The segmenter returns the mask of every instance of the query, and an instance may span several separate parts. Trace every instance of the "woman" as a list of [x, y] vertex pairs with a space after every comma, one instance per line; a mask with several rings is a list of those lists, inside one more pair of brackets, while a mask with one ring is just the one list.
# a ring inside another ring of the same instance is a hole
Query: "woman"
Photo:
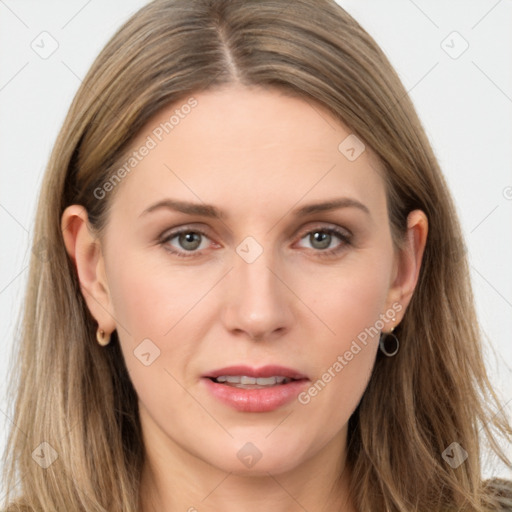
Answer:
[[37, 216], [36, 239], [45, 242], [47, 258], [32, 258], [19, 358], [15, 423], [9, 442], [6, 486], [12, 490], [20, 476], [19, 491], [7, 497], [6, 510], [82, 511], [224, 510], [475, 511], [512, 509], [506, 481], [481, 482], [479, 433], [485, 436], [492, 450], [510, 465], [499, 445], [512, 435], [485, 373], [460, 227], [444, 179], [413, 107], [395, 72], [373, 39], [333, 1], [155, 1], [139, 11], [117, 33], [98, 57], [76, 96], [57, 141], [45, 178]]

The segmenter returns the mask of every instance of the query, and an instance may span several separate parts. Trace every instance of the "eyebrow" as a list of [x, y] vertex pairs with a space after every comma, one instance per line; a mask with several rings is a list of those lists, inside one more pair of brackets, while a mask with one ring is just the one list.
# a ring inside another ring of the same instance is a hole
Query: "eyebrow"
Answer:
[[[168, 209], [190, 215], [195, 215], [222, 220], [228, 217], [223, 211], [212, 205], [195, 203], [170, 199], [164, 199], [150, 206], [141, 213], [140, 217], [159, 209]], [[353, 207], [359, 209], [365, 213], [371, 215], [368, 207], [354, 198], [342, 197], [323, 202], [310, 204], [296, 209], [291, 212], [293, 216], [302, 217], [307, 215], [329, 211], [342, 208]]]
[[371, 215], [368, 207], [359, 201], [348, 197], [342, 197], [344, 198], [339, 198], [320, 203], [316, 203], [304, 206], [298, 209], [292, 211], [292, 214], [299, 217], [310, 214], [323, 212], [343, 208], [352, 207], [357, 208], [369, 215]]

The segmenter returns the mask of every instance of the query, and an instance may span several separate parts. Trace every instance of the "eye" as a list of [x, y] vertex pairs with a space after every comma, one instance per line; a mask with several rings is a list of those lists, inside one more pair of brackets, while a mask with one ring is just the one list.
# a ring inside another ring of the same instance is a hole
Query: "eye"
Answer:
[[[185, 227], [162, 236], [159, 243], [168, 251], [174, 255], [181, 257], [188, 257], [199, 256], [202, 250], [206, 249], [215, 243], [202, 231]], [[320, 256], [328, 256], [333, 255], [341, 251], [346, 245], [350, 245], [351, 241], [351, 235], [338, 228], [332, 227], [324, 227], [311, 230], [307, 232], [300, 238], [300, 242], [309, 243], [312, 250]], [[299, 246], [304, 247], [304, 245], [299, 244]]]
[[342, 250], [345, 245], [350, 244], [350, 235], [336, 228], [330, 227], [328, 228], [318, 228], [307, 232], [305, 236], [301, 237], [300, 242], [306, 241], [305, 242], [310, 244], [310, 248], [314, 249], [322, 255], [332, 255]]
[[163, 238], [160, 243], [170, 252], [178, 256], [187, 257], [196, 255], [201, 250], [208, 248], [210, 239], [201, 230], [184, 229], [170, 233]]

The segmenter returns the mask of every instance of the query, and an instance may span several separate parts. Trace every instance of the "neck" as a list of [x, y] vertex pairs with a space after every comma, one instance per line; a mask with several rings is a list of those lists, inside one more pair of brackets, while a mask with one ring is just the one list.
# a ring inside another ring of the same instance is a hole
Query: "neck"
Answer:
[[146, 445], [146, 461], [143, 468], [140, 492], [140, 512], [172, 512], [176, 511], [199, 512], [233, 512], [241, 510], [245, 512], [257, 512], [270, 509], [274, 512], [357, 512], [349, 496], [350, 469], [345, 463], [344, 449], [346, 440], [346, 430], [325, 445], [320, 451], [297, 467], [281, 473], [270, 473], [254, 476], [224, 471], [186, 451], [167, 438], [165, 445], [159, 445], [159, 451], [154, 451], [155, 442], [150, 446]]

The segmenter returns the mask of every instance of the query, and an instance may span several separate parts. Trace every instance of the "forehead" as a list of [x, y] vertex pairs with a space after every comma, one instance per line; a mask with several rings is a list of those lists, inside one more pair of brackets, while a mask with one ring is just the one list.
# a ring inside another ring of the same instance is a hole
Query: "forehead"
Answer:
[[375, 155], [345, 125], [335, 118], [321, 105], [309, 99], [291, 96], [278, 89], [251, 88], [231, 86], [222, 89], [194, 94], [161, 110], [142, 129], [131, 145], [132, 159], [119, 190], [120, 201], [134, 205], [147, 202], [169, 196], [185, 200], [203, 201], [221, 206], [228, 204], [242, 212], [244, 206], [265, 205], [297, 203], [305, 196], [309, 200], [338, 195], [351, 195], [376, 201], [382, 199], [383, 185], [380, 165]]

